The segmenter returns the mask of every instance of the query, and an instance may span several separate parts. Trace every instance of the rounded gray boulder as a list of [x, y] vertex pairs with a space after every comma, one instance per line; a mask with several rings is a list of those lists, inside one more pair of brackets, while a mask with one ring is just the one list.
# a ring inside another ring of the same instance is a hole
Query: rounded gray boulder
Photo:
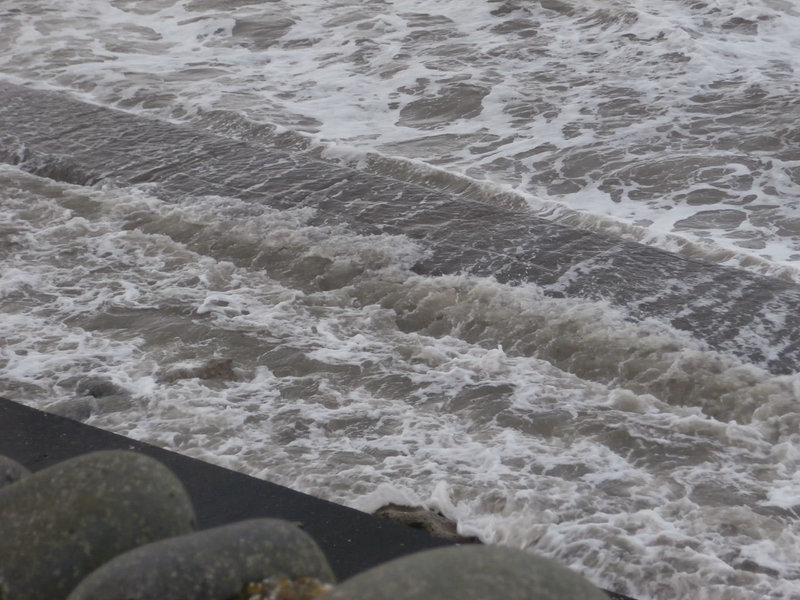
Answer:
[[11, 484], [29, 475], [30, 474], [29, 470], [19, 463], [8, 457], [0, 455], [0, 487]]
[[13, 484], [0, 489], [0, 600], [49, 600], [66, 597], [85, 576], [115, 556], [142, 544], [193, 531], [195, 520], [192, 505], [180, 481], [161, 463], [144, 455], [123, 451], [102, 451], [79, 456], [30, 475]]
[[605, 594], [579, 575], [555, 562], [521, 550], [492, 546], [469, 545], [443, 548], [416, 553], [382, 564], [343, 582], [325, 595], [325, 600], [456, 600], [493, 600], [499, 598], [506, 600], [608, 600]]
[[238, 594], [245, 584], [271, 577], [300, 578], [314, 578], [324, 582], [334, 582], [334, 577], [326, 558], [311, 537], [290, 522], [274, 519], [253, 519], [148, 544], [118, 556], [92, 573], [69, 595], [68, 600], [226, 600]]

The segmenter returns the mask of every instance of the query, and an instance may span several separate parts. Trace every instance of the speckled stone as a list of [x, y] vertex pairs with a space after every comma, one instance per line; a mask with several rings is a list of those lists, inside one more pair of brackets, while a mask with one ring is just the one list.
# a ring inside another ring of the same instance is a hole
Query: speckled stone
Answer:
[[470, 545], [449, 547], [416, 553], [385, 563], [345, 581], [324, 596], [325, 600], [482, 600], [492, 599], [515, 600], [608, 600], [604, 593], [579, 575], [555, 562], [524, 551], [501, 547]]
[[19, 463], [8, 457], [0, 455], [0, 487], [11, 484], [29, 475], [30, 474], [29, 470]]
[[140, 545], [193, 530], [195, 521], [192, 505], [180, 481], [164, 466], [152, 458], [126, 451], [105, 451], [91, 453], [68, 460], [28, 476], [0, 491], [0, 600], [52, 600], [65, 597], [88, 574], [115, 556]]
[[289, 522], [275, 519], [253, 519], [152, 543], [130, 551], [117, 557], [91, 574], [69, 595], [68, 600], [167, 600], [178, 599], [207, 600], [227, 600], [235, 596], [247, 583], [278, 576], [293, 579], [303, 577], [314, 578], [323, 582], [334, 582], [334, 576], [324, 555], [310, 536]]
[[315, 600], [332, 589], [333, 584], [322, 582], [315, 578], [304, 577], [292, 579], [281, 577], [271, 577], [257, 582], [251, 582], [244, 586], [237, 595], [229, 600]]

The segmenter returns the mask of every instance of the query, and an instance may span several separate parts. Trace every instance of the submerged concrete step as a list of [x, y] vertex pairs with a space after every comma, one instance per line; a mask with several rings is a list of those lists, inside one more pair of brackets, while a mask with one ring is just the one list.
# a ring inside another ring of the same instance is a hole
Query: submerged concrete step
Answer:
[[604, 300], [623, 308], [634, 319], [654, 318], [690, 333], [714, 349], [725, 351], [782, 375], [800, 369], [800, 286], [790, 282], [684, 257], [655, 248], [560, 225], [500, 205], [478, 202], [419, 185], [315, 160], [277, 148], [230, 139], [183, 125], [168, 123], [73, 100], [61, 93], [40, 91], [0, 81], [0, 159], [37, 174], [72, 183], [88, 185], [103, 181], [124, 185], [147, 182], [157, 184], [153, 192], [174, 200], [209, 195], [235, 197], [277, 208], [304, 206], [316, 209], [316, 223], [343, 223], [361, 234], [376, 232], [406, 235], [424, 247], [428, 255], [413, 268], [417, 273], [432, 275], [462, 273], [493, 277], [507, 283], [534, 282], [552, 295]]

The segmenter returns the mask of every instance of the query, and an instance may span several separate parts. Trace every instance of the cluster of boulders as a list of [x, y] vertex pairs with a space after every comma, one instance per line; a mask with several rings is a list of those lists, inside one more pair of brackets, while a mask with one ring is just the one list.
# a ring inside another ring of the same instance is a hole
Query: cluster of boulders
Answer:
[[481, 545], [452, 546], [413, 554], [385, 563], [338, 584], [323, 552], [309, 535], [291, 522], [275, 519], [253, 519], [195, 532], [195, 515], [190, 498], [176, 476], [160, 462], [141, 454], [127, 451], [101, 451], [80, 456], [32, 474], [13, 460], [0, 456], [0, 600], [312, 600], [323, 595], [325, 600], [492, 600], [607, 600], [604, 593], [571, 571], [551, 561], [519, 550]]

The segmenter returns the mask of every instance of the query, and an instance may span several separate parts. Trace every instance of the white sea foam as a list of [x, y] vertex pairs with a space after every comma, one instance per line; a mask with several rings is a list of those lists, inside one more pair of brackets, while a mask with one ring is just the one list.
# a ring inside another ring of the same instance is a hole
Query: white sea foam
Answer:
[[[546, 297], [535, 285], [509, 287], [486, 277], [422, 277], [410, 271], [421, 251], [404, 236], [358, 236], [341, 227], [312, 226], [313, 210], [278, 211], [231, 198], [205, 197], [177, 204], [158, 199], [147, 186], [127, 189], [81, 188], [37, 178], [12, 167], [0, 167], [0, 228], [4, 240], [0, 330], [0, 394], [368, 511], [387, 501], [428, 505], [457, 520], [462, 533], [551, 555], [600, 584], [642, 598], [792, 598], [798, 594], [800, 531], [794, 494], [800, 462], [797, 376], [777, 377], [709, 351], [687, 336], [655, 322], [630, 322], [624, 312], [604, 304]], [[185, 374], [213, 358], [232, 358], [235, 378], [202, 379]]]
[[[422, 251], [403, 236], [358, 236], [343, 228], [313, 226], [311, 209], [275, 211], [229, 198], [196, 198], [191, 205], [168, 204], [147, 189], [80, 189], [0, 167], [0, 309], [0, 394], [368, 511], [389, 501], [430, 506], [457, 520], [462, 533], [551, 555], [600, 584], [640, 598], [752, 599], [800, 597], [798, 495], [800, 384], [797, 376], [776, 377], [720, 354], [658, 322], [632, 322], [621, 308], [545, 296], [535, 285], [508, 287], [489, 278], [417, 276], [410, 269]], [[546, 2], [321, 2], [115, 1], [63, 0], [56, 5], [17, 0], [0, 5], [0, 74], [15, 81], [70, 91], [79, 98], [287, 147], [492, 202], [524, 206], [546, 218], [796, 280], [800, 265], [797, 131], [800, 10], [781, 0], [709, 2], [607, 0]], [[216, 357], [233, 359], [235, 380], [170, 377]], [[758, 330], [748, 342], [770, 352]]]
[[443, 0], [433, 8], [420, 0], [383, 3], [301, 1], [227, 4], [212, 1], [156, 2], [65, 0], [56, 8], [21, 0], [0, 9], [0, 71], [7, 77], [70, 90], [84, 99], [167, 118], [192, 120], [224, 131], [238, 118], [238, 134], [263, 135], [257, 124], [271, 124], [270, 137], [319, 146], [328, 155], [366, 165], [365, 156], [411, 158], [455, 176], [483, 182], [497, 195], [511, 189], [541, 214], [690, 254], [797, 280], [800, 261], [797, 130], [800, 13], [789, 3], [749, 0], [726, 2], [663, 2], [643, 0], [504, 3]]

